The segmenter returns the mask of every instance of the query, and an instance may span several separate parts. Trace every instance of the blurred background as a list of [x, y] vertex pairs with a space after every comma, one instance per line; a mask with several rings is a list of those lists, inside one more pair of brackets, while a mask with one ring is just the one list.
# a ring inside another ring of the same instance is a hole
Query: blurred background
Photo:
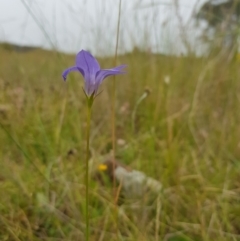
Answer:
[[[116, 77], [115, 113], [116, 149], [116, 159], [135, 170], [139, 170], [162, 185], [161, 192], [150, 195], [146, 194], [136, 200], [126, 200], [119, 206], [114, 206], [112, 185], [101, 186], [94, 178], [90, 181], [90, 222], [91, 240], [162, 241], [240, 241], [240, 233], [240, 62], [239, 49], [240, 17], [240, 0], [71, 0], [0, 0], [0, 198], [0, 240], [29, 241], [84, 240], [85, 224], [85, 188], [86, 100], [82, 91], [83, 79], [79, 73], [71, 73], [65, 83], [61, 76], [63, 70], [74, 65], [76, 53], [82, 49], [90, 51], [98, 60], [102, 68], [110, 68], [122, 64], [127, 64], [127, 73]], [[101, 93], [93, 105], [92, 128], [90, 139], [91, 151], [91, 176], [96, 173], [98, 165], [107, 159], [112, 150], [112, 111], [114, 79], [110, 77], [100, 87]]]
[[[1, 42], [8, 42], [19, 45], [41, 47], [48, 49], [55, 49], [69, 53], [74, 53], [81, 48], [88, 49], [95, 53], [108, 55], [114, 53], [115, 46], [116, 24], [117, 26], [119, 4], [117, 1], [103, 0], [97, 1], [92, 0], [68, 1], [63, 0], [59, 1], [55, 0], [46, 1], [40, 0], [31, 1], [27, 0], [10, 0], [8, 1], [0, 0], [0, 38]], [[121, 8], [121, 22], [119, 51], [123, 53], [131, 50], [136, 47], [154, 52], [177, 54], [188, 54], [190, 50], [200, 55], [206, 52], [203, 42], [199, 41], [199, 37], [208, 23], [207, 16], [201, 18], [201, 24], [196, 28], [195, 24], [196, 16], [203, 10], [203, 5], [209, 2], [205, 0], [167, 0], [163, 1], [145, 0], [134, 0], [130, 1], [123, 1]], [[226, 5], [226, 1], [215, 1], [210, 4], [216, 8]], [[99, 42], [97, 36], [102, 36]]]
[[[151, 51], [157, 53], [173, 54], [177, 55], [182, 54], [187, 55], [192, 52], [199, 56], [208, 53], [209, 43], [215, 39], [214, 44], [216, 44], [216, 37], [219, 44], [230, 48], [236, 40], [238, 30], [239, 10], [239, 5], [238, 1], [216, 0], [212, 1], [202, 0], [167, 0], [163, 1], [145, 0], [134, 0], [130, 1], [123, 1], [121, 5], [121, 22], [119, 44], [119, 50], [122, 54], [135, 48]], [[12, 0], [6, 1], [2, 0], [0, 3], [0, 41], [23, 46], [41, 47], [45, 49], [53, 49], [69, 53], [75, 53], [80, 48], [87, 49], [98, 55], [109, 55], [114, 54], [116, 29], [118, 18], [119, 3], [115, 1], [105, 1], [101, 0], [97, 2], [93, 0], [68, 1], [62, 0], [63, 1], [52, 0], [48, 1], [38, 0], [33, 1], [23, 0]], [[98, 41], [98, 36], [101, 36], [101, 41]]]

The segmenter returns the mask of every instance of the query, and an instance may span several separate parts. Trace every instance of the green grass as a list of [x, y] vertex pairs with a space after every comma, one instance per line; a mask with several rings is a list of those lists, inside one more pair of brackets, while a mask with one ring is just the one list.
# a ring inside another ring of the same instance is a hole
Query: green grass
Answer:
[[[117, 77], [116, 110], [116, 138], [125, 140], [126, 146], [117, 145], [117, 155], [122, 161], [162, 182], [165, 190], [155, 199], [140, 199], [141, 208], [134, 209], [129, 203], [120, 207], [117, 222], [111, 191], [108, 187], [103, 188], [93, 181], [90, 188], [90, 222], [91, 240], [100, 240], [149, 241], [153, 240], [174, 241], [207, 241], [240, 240], [240, 93], [240, 70], [238, 62], [227, 63], [221, 57], [217, 60], [176, 57], [134, 52], [118, 57], [118, 64], [128, 64], [128, 74]], [[45, 240], [84, 240], [85, 221], [84, 217], [85, 199], [84, 172], [86, 116], [85, 97], [82, 91], [83, 80], [78, 73], [73, 73], [65, 84], [61, 78], [61, 71], [74, 63], [74, 57], [41, 50], [19, 54], [1, 48], [0, 53], [0, 183], [0, 240], [22, 240], [26, 241]], [[93, 106], [91, 145], [94, 154], [92, 158], [95, 164], [111, 150], [111, 77], [104, 82], [102, 91]], [[140, 103], [136, 111], [133, 130], [132, 125], [132, 114], [138, 100], [147, 86], [152, 93]], [[99, 61], [103, 67], [113, 67], [113, 58], [103, 58]], [[170, 76], [170, 83], [166, 84], [163, 79]]]

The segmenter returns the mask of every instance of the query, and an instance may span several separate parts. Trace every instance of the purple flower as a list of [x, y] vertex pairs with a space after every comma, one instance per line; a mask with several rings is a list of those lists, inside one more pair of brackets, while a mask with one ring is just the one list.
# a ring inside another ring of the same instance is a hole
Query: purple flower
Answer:
[[85, 83], [84, 92], [89, 96], [96, 95], [98, 91], [98, 89], [103, 80], [107, 77], [112, 75], [116, 75], [126, 73], [121, 70], [126, 67], [126, 65], [122, 65], [111, 69], [101, 69], [99, 63], [89, 52], [82, 50], [77, 54], [76, 59], [76, 65], [65, 70], [62, 74], [63, 79], [66, 80], [68, 73], [72, 71], [77, 71], [81, 73], [83, 75]]

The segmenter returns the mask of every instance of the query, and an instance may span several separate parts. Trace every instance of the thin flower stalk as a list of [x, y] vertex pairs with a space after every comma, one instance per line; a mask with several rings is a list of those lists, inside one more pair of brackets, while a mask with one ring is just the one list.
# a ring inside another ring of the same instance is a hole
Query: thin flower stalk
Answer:
[[125, 73], [123, 70], [127, 65], [122, 65], [109, 69], [101, 69], [99, 64], [97, 60], [87, 51], [81, 50], [76, 57], [75, 65], [64, 70], [62, 74], [64, 81], [66, 81], [67, 77], [70, 72], [75, 71], [81, 73], [84, 79], [84, 86], [83, 90], [87, 100], [87, 119], [86, 142], [86, 171], [85, 176], [86, 194], [86, 230], [85, 235], [86, 241], [89, 241], [90, 234], [89, 221], [89, 169], [90, 137], [91, 118], [92, 108], [93, 103], [98, 94], [100, 86], [104, 79], [109, 76], [113, 76]]

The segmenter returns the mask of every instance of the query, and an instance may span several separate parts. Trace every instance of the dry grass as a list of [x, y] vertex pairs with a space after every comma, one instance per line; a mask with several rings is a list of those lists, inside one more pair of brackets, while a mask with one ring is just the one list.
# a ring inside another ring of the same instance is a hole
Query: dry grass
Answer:
[[[118, 209], [118, 220], [116, 221], [113, 202], [109, 188], [100, 187], [92, 180], [90, 210], [91, 240], [140, 240], [144, 241], [159, 240], [169, 241], [204, 240], [240, 240], [240, 143], [239, 139], [240, 133], [240, 70], [237, 62], [227, 63], [221, 58], [216, 61], [211, 59], [180, 58], [137, 52], [118, 57], [118, 62], [128, 64], [128, 74], [117, 78], [116, 119], [116, 136], [127, 143], [122, 146], [117, 146], [117, 156], [125, 163], [144, 172], [163, 183], [164, 189], [157, 197], [139, 200], [140, 207], [133, 207], [133, 203], [127, 203]], [[22, 240], [26, 241], [43, 240], [84, 240], [84, 201], [85, 113], [85, 100], [81, 87], [83, 82], [78, 74], [72, 74], [66, 84], [61, 80], [61, 71], [74, 62], [74, 56], [66, 56], [41, 50], [20, 54], [0, 49], [0, 150], [1, 169], [0, 176], [0, 240]], [[91, 147], [94, 152], [93, 159], [96, 161], [111, 150], [111, 79], [107, 79], [102, 87], [103, 91], [93, 106], [93, 113]], [[147, 86], [152, 93], [138, 105], [134, 120], [134, 128], [132, 128], [132, 113], [138, 100]], [[100, 59], [102, 67], [112, 67], [113, 59]], [[116, 235], [116, 224], [119, 230]]]

